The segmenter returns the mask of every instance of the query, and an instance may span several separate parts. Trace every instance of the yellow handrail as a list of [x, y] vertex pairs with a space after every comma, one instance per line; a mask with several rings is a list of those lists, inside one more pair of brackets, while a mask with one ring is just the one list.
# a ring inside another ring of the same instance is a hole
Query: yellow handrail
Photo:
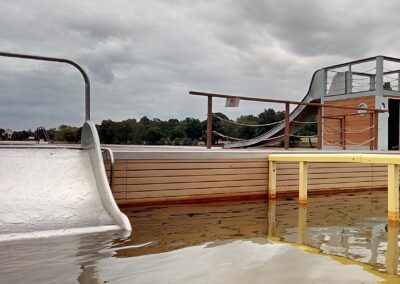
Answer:
[[362, 163], [387, 164], [400, 164], [400, 155], [394, 154], [372, 154], [356, 153], [354, 154], [271, 154], [267, 157], [269, 161], [291, 161], [298, 162], [302, 161], [307, 162], [339, 162]]
[[372, 154], [356, 153], [352, 154], [271, 154], [268, 156], [269, 168], [269, 198], [274, 199], [276, 196], [276, 177], [277, 171], [276, 162], [299, 162], [299, 203], [307, 203], [307, 186], [308, 164], [310, 162], [320, 162], [327, 163], [334, 162], [355, 163], [386, 164], [388, 167], [388, 219], [391, 221], [395, 221], [399, 220], [399, 183], [400, 155], [394, 154]]

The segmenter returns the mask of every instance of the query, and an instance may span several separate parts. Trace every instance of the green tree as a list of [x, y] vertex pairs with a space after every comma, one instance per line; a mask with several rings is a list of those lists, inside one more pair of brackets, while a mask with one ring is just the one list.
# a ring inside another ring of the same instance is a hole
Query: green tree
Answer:
[[202, 134], [202, 126], [200, 120], [192, 118], [186, 118], [182, 123], [183, 130], [184, 132], [186, 137], [190, 138], [192, 140], [201, 138]]
[[116, 133], [114, 125], [115, 123], [111, 120], [103, 120], [98, 130], [99, 134], [100, 141], [103, 143], [108, 144], [112, 144], [116, 143]]
[[[266, 109], [258, 115], [257, 124], [268, 124], [284, 120], [284, 112], [280, 111], [276, 112], [274, 109], [268, 108], [270, 109]], [[277, 123], [278, 124], [268, 125], [257, 128], [256, 135], [260, 135], [267, 132], [279, 124]]]
[[164, 135], [162, 132], [159, 128], [155, 127], [150, 127], [145, 131], [144, 138], [147, 144], [151, 145], [155, 145], [160, 144], [160, 140], [166, 137]]
[[[236, 133], [237, 133], [236, 137], [243, 139], [251, 139], [258, 135], [257, 134], [255, 127], [238, 125], [236, 129]], [[249, 125], [254, 125], [258, 124], [258, 118], [252, 115], [241, 115], [237, 120], [237, 122], [242, 124]]]

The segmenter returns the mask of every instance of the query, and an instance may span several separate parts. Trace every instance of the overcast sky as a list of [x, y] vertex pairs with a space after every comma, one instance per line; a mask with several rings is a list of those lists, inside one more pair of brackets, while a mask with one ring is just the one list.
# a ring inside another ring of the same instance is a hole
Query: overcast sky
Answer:
[[[154, 1], [150, 0], [104, 1], [45, 1], [25, 0], [11, 1], [1, 0], [0, 19], [0, 50], [69, 58], [83, 65], [92, 81], [92, 119], [98, 124], [104, 119], [120, 120], [145, 116], [162, 119], [193, 117], [205, 119], [206, 99], [187, 95], [189, 90], [195, 90], [247, 96], [301, 100], [307, 90], [313, 71], [325, 66], [379, 54], [400, 57], [400, 1], [281, 1], [238, 1]], [[55, 127], [63, 123], [79, 126], [83, 123], [83, 80], [73, 68], [59, 64], [0, 58], [0, 127], [19, 129], [40, 126]], [[215, 111], [225, 111], [231, 118], [241, 114], [258, 113], [266, 107], [276, 106], [242, 102], [239, 109], [224, 109], [221, 99], [215, 106]]]

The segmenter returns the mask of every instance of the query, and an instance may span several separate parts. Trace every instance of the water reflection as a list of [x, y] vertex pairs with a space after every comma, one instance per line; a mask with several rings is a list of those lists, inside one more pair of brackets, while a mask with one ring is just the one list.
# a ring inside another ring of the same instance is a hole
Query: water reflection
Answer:
[[275, 199], [271, 199], [269, 200], [268, 201], [268, 237], [274, 237], [276, 233], [275, 231], [276, 225], [276, 201]]
[[398, 235], [398, 223], [396, 222], [389, 222], [387, 228], [387, 245], [386, 262], [385, 260], [386, 265], [386, 269], [388, 273], [393, 274], [397, 274], [398, 272], [399, 258]]
[[307, 204], [301, 203], [300, 205], [299, 203], [298, 214], [298, 243], [301, 244], [306, 244], [307, 242]]
[[[398, 275], [399, 259], [398, 236], [398, 222], [387, 223], [386, 213], [384, 209], [386, 205], [386, 194], [377, 192], [373, 194], [350, 195], [310, 199], [308, 204], [298, 204], [292, 201], [277, 201], [269, 201], [268, 215], [269, 227], [268, 237], [278, 237], [285, 241], [312, 246], [326, 253], [341, 256], [364, 263], [368, 263], [380, 270], [394, 275]], [[293, 221], [297, 211], [297, 224]]]
[[154, 255], [153, 260], [158, 264], [156, 254], [175, 251], [179, 249], [204, 245], [209, 248], [242, 241], [265, 245], [273, 236], [288, 242], [303, 244], [314, 247], [325, 253], [337, 255], [372, 265], [377, 269], [394, 275], [398, 273], [399, 260], [398, 237], [398, 223], [387, 223], [386, 203], [388, 198], [384, 192], [311, 197], [307, 205], [299, 206], [296, 200], [269, 200], [229, 201], [200, 204], [182, 204], [126, 208], [122, 209], [130, 218], [133, 228], [132, 235], [128, 238], [112, 233], [19, 242], [0, 243], [0, 279], [6, 283], [44, 283], [56, 278], [58, 282], [69, 283], [102, 283], [116, 279], [123, 283], [131, 283], [133, 277], [128, 265], [137, 257]]
[[[116, 254], [121, 257], [128, 257], [169, 251], [180, 248], [201, 244], [209, 241], [277, 237], [284, 241], [308, 245], [318, 249], [325, 253], [337, 255], [371, 265], [382, 271], [387, 270], [386, 253], [387, 240], [391, 235], [386, 233], [387, 216], [386, 207], [387, 197], [385, 192], [371, 192], [330, 196], [322, 196], [309, 198], [307, 205], [300, 206], [296, 200], [242, 201], [219, 202], [197, 205], [182, 205], [152, 206], [130, 209], [125, 207], [125, 212], [129, 215], [136, 229], [132, 237], [132, 244], [138, 244], [150, 241], [159, 242], [149, 247], [121, 250]], [[395, 250], [390, 250], [388, 258], [396, 258]]]

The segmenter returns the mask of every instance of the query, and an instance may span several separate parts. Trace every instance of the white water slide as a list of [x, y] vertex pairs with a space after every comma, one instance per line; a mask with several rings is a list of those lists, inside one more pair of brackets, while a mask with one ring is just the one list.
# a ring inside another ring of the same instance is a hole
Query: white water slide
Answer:
[[[252, 139], [226, 144], [225, 143], [224, 148], [234, 148], [249, 147], [271, 145], [284, 139], [283, 135], [285, 126], [284, 122], [278, 124], [273, 128], [267, 132], [259, 136]], [[313, 75], [308, 91], [302, 101], [307, 103], [312, 102], [320, 102], [321, 98], [321, 74], [322, 74], [321, 70], [317, 70]], [[289, 121], [308, 121], [309, 117], [316, 113], [316, 108], [312, 106], [302, 105], [298, 105], [291, 113], [289, 117]], [[297, 132], [303, 125], [296, 123], [291, 123], [290, 128], [290, 133], [293, 134]]]
[[[113, 197], [107, 178], [100, 146], [100, 142], [95, 126], [90, 120], [90, 87], [88, 78], [82, 69], [86, 85], [86, 106], [85, 110], [86, 118], [82, 131], [81, 148], [49, 147], [36, 147], [0, 146], [0, 241], [74, 234], [88, 233], [115, 230], [128, 232], [132, 230], [129, 220], [119, 209]], [[77, 66], [72, 64], [68, 60], [24, 55], [9, 54], [0, 52], [0, 55], [14, 57], [62, 62]]]

